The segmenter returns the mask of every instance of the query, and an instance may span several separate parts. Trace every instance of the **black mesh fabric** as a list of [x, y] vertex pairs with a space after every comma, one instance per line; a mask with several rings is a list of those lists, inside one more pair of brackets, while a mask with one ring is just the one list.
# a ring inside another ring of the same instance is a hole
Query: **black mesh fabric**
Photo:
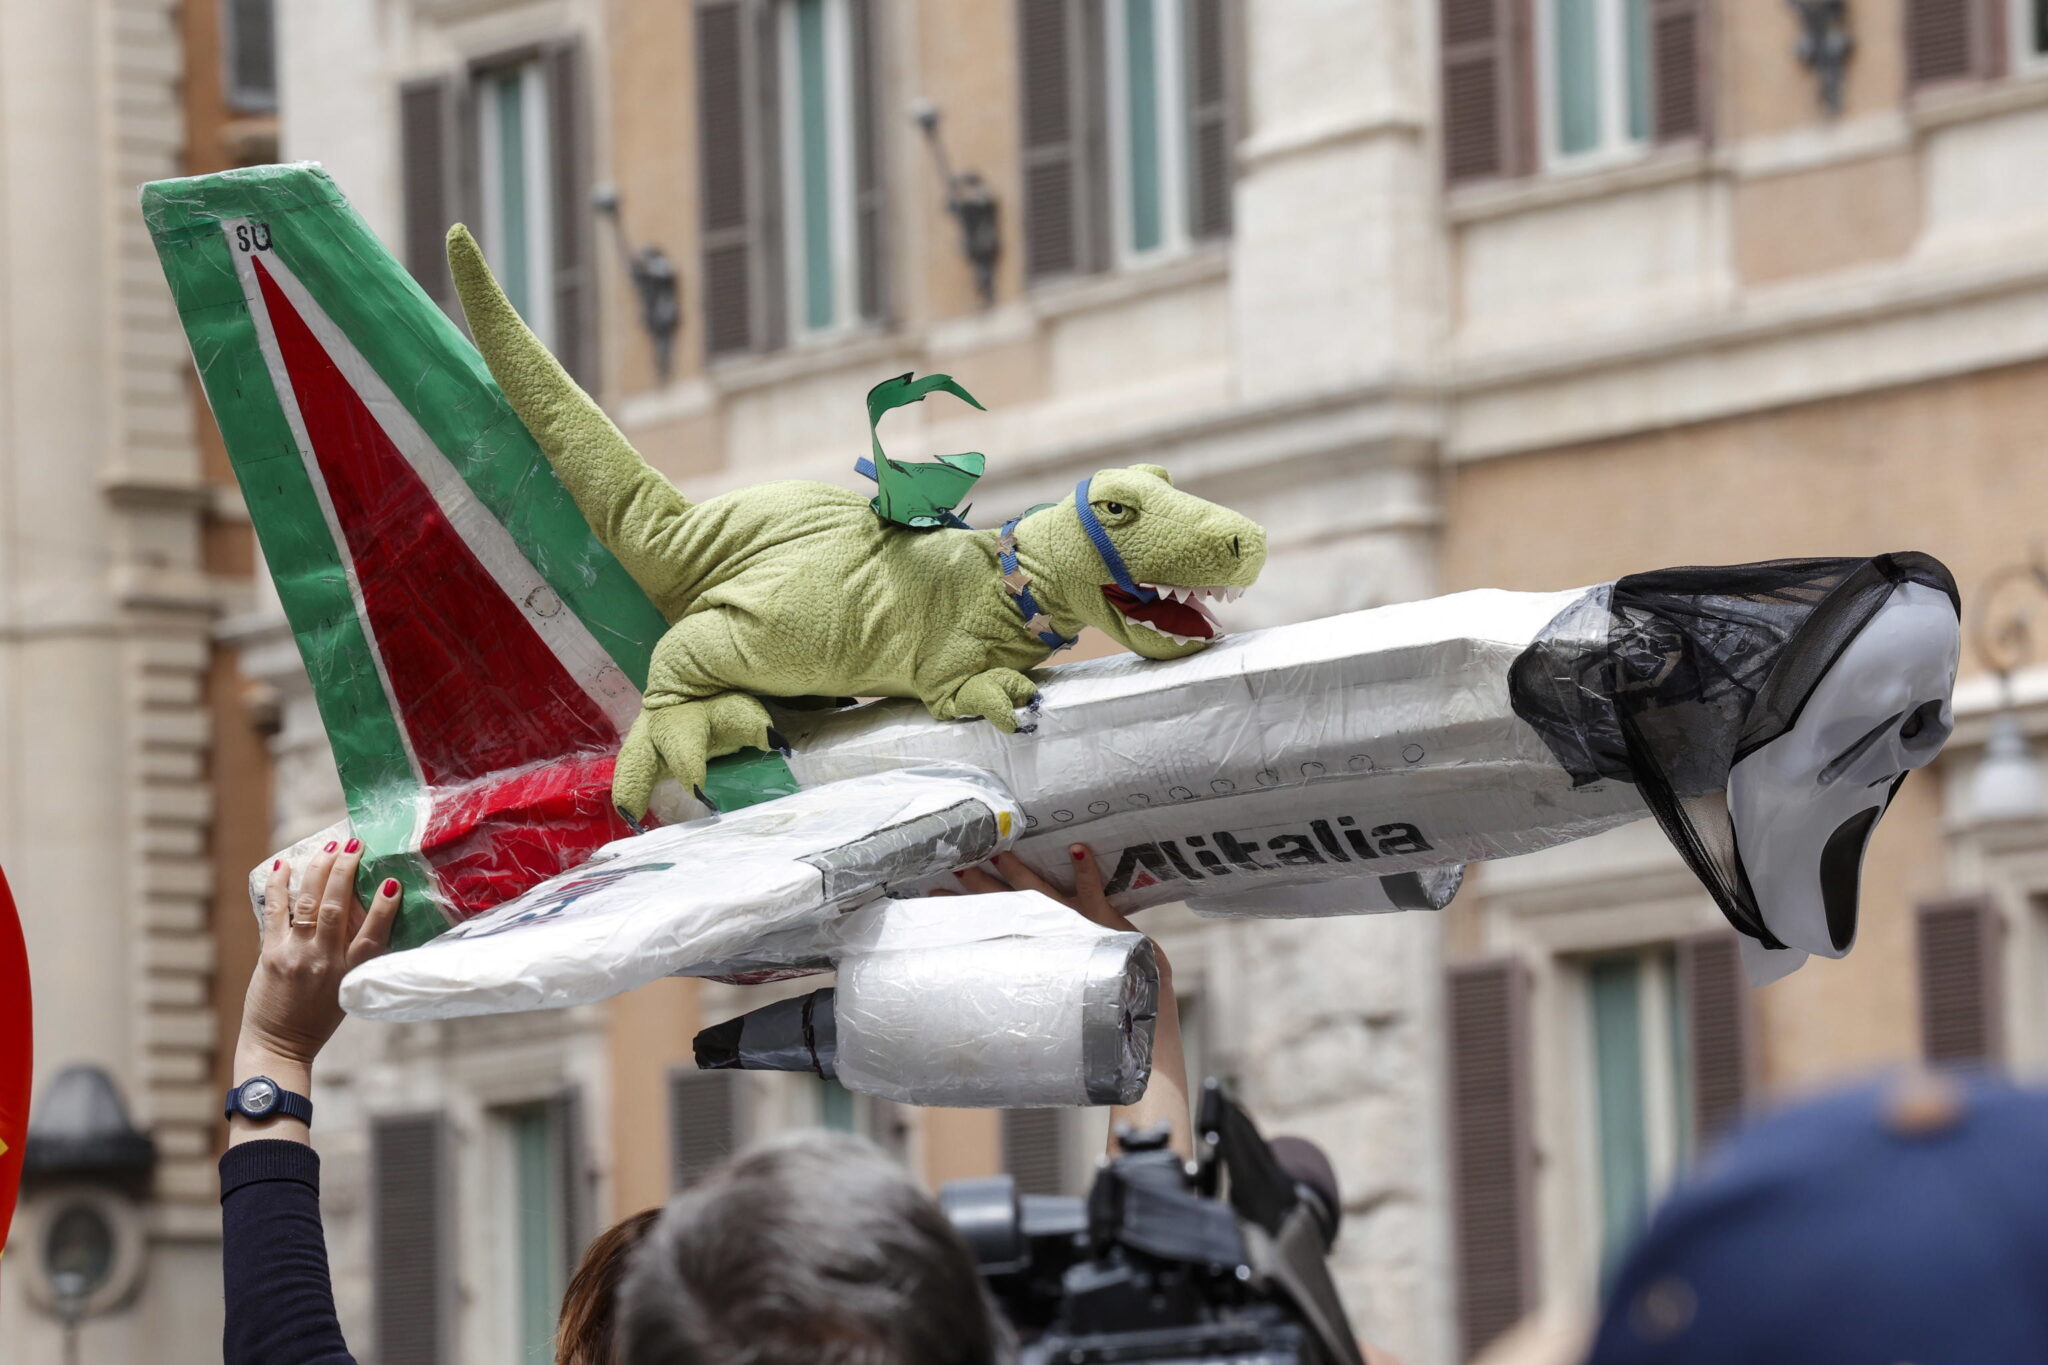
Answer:
[[1736, 928], [1772, 947], [1782, 947], [1767, 929], [1742, 870], [1725, 792], [1735, 761], [1789, 729], [1825, 671], [1901, 583], [1935, 586], [1960, 605], [1953, 578], [1939, 561], [1915, 551], [1862, 558], [1779, 560], [1738, 566], [1674, 568], [1633, 575], [1588, 591], [1552, 620], [1510, 668], [1510, 701], [1517, 715], [1537, 730], [1578, 787], [1609, 778], [1636, 784], [1658, 822]]

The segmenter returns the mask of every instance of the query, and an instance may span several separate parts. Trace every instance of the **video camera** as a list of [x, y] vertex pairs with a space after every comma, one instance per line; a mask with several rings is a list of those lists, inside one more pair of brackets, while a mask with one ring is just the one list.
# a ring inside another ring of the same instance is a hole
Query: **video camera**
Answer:
[[1118, 1130], [1120, 1154], [1103, 1164], [1086, 1198], [1019, 1195], [1011, 1176], [948, 1182], [939, 1203], [972, 1251], [994, 1299], [1021, 1336], [1020, 1365], [1092, 1365], [1096, 1362], [1182, 1362], [1186, 1365], [1364, 1365], [1329, 1273], [1326, 1256], [1337, 1231], [1341, 1207], [1326, 1158], [1298, 1138], [1268, 1144], [1246, 1113], [1211, 1079], [1204, 1085], [1196, 1120], [1198, 1159], [1185, 1165], [1167, 1146], [1167, 1130]]

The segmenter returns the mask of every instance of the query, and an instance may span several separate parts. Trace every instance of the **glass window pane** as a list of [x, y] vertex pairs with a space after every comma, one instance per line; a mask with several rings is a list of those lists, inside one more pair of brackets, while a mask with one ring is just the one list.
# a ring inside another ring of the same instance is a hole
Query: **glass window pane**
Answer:
[[491, 78], [490, 100], [496, 136], [495, 156], [497, 168], [499, 240], [494, 244], [497, 270], [511, 304], [524, 316], [532, 316], [531, 275], [531, 227], [528, 217], [526, 126], [523, 72], [514, 69]]
[[1631, 141], [1646, 141], [1650, 135], [1651, 57], [1649, 23], [1650, 0], [1623, 0], [1625, 10], [1624, 59], [1627, 87], [1628, 136]]
[[802, 293], [805, 325], [812, 329], [827, 329], [835, 323], [834, 302], [831, 150], [828, 108], [827, 54], [825, 0], [796, 0], [793, 13], [796, 28], [803, 274]]
[[1669, 1043], [1670, 1091], [1674, 1108], [1673, 1123], [1675, 1165], [1681, 1169], [1690, 1161], [1693, 1153], [1689, 1020], [1682, 980], [1677, 972], [1676, 953], [1667, 951], [1658, 955], [1658, 970], [1665, 976], [1666, 988], [1663, 994], [1668, 1015], [1667, 1036]]
[[1598, 19], [1599, 0], [1553, 0], [1554, 81], [1553, 86], [1559, 152], [1568, 155], [1593, 149], [1599, 142], [1600, 105]]
[[535, 1365], [546, 1365], [553, 1360], [552, 1343], [557, 1307], [567, 1279], [561, 1263], [565, 1236], [562, 1225], [563, 1193], [557, 1186], [561, 1163], [555, 1129], [546, 1106], [534, 1105], [508, 1111], [506, 1117], [513, 1151], [517, 1282], [516, 1315], [520, 1360]]
[[2048, 54], [2048, 0], [2032, 0], [2031, 45], [2035, 54]]
[[835, 1080], [820, 1078], [819, 1121], [822, 1126], [831, 1130], [850, 1133], [855, 1131], [855, 1103], [853, 1094]]
[[1599, 1169], [1603, 1266], [1618, 1256], [1642, 1221], [1649, 1193], [1649, 1153], [1644, 1111], [1644, 1059], [1642, 1050], [1639, 963], [1636, 958], [1607, 959], [1590, 965], [1587, 976], [1594, 1062], [1595, 1116]]
[[1159, 99], [1161, 53], [1153, 0], [1124, 0], [1126, 112], [1131, 250], [1141, 252], [1158, 247], [1163, 239]]

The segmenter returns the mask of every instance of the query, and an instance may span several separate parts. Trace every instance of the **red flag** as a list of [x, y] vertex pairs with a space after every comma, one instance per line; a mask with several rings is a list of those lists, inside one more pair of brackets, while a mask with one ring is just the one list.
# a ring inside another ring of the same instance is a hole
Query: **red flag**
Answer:
[[0, 870], [0, 1248], [4, 1248], [19, 1189], [28, 1122], [32, 1064], [32, 1016], [28, 959], [21, 926], [4, 874]]

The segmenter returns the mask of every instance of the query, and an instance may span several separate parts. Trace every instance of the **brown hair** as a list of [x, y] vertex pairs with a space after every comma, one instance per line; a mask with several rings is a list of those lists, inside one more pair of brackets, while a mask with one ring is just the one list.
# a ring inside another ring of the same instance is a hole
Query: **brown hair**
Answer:
[[555, 1339], [555, 1365], [612, 1365], [616, 1358], [613, 1345], [616, 1294], [629, 1254], [641, 1243], [661, 1209], [648, 1208], [618, 1221], [592, 1241], [586, 1249], [564, 1293]]

